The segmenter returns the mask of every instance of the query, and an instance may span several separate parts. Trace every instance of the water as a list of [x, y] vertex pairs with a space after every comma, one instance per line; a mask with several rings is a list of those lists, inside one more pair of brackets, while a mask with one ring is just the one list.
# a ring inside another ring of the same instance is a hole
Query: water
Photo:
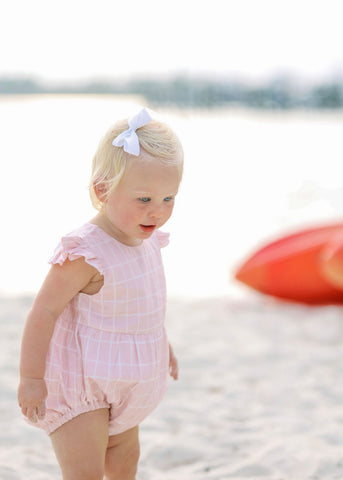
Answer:
[[[190, 297], [225, 295], [246, 295], [246, 291], [232, 280], [234, 270], [242, 259], [263, 242], [296, 228], [343, 219], [343, 181], [342, 170], [343, 148], [341, 137], [343, 113], [294, 112], [268, 113], [233, 109], [217, 111], [160, 111], [161, 116], [173, 126], [183, 142], [185, 151], [185, 173], [174, 215], [164, 229], [172, 233], [171, 244], [164, 252], [169, 294]], [[0, 98], [0, 154], [2, 169], [1, 202], [2, 207], [1, 272], [0, 292], [4, 294], [32, 293], [38, 289], [48, 269], [47, 261], [61, 235], [90, 219], [95, 213], [88, 198], [88, 182], [91, 159], [101, 136], [116, 119], [136, 112], [144, 100], [137, 98], [120, 98], [112, 96], [29, 96]]]

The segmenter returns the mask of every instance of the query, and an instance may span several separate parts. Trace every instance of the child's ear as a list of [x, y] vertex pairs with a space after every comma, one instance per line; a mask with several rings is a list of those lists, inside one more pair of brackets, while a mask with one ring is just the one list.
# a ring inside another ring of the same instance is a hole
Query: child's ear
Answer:
[[107, 192], [106, 187], [104, 183], [94, 184], [94, 190], [97, 197], [99, 201], [104, 202], [106, 199], [106, 194]]

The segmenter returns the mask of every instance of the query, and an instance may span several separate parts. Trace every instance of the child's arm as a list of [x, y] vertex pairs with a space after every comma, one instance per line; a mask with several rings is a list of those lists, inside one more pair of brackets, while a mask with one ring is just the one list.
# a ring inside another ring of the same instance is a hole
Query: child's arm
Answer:
[[62, 265], [53, 265], [36, 297], [26, 322], [22, 340], [20, 364], [20, 382], [18, 390], [18, 401], [24, 415], [33, 421], [43, 418], [45, 414], [45, 400], [47, 393], [44, 378], [46, 357], [56, 321], [69, 301], [79, 292], [85, 288], [93, 279], [99, 277], [99, 272], [93, 267], [85, 262], [84, 257], [73, 261], [68, 260]]

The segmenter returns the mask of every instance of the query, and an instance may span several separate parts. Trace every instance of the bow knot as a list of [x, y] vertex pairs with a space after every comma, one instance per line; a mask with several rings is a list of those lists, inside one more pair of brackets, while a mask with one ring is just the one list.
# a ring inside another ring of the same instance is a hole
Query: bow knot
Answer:
[[152, 120], [151, 116], [144, 107], [139, 113], [129, 119], [128, 123], [130, 128], [120, 134], [113, 140], [112, 145], [119, 147], [123, 147], [124, 151], [128, 153], [133, 155], [138, 156], [140, 152], [140, 148], [139, 141], [136, 131], [140, 127], [144, 126]]

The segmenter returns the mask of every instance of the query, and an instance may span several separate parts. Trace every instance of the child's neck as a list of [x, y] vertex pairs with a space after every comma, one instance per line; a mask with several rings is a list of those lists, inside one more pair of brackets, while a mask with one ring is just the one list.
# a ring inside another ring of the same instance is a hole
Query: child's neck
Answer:
[[107, 217], [104, 212], [99, 212], [93, 219], [88, 222], [97, 226], [110, 236], [117, 240], [119, 242], [126, 245], [131, 246], [137, 246], [142, 243], [142, 239], [133, 239], [129, 238], [120, 230], [114, 225], [110, 221]]

